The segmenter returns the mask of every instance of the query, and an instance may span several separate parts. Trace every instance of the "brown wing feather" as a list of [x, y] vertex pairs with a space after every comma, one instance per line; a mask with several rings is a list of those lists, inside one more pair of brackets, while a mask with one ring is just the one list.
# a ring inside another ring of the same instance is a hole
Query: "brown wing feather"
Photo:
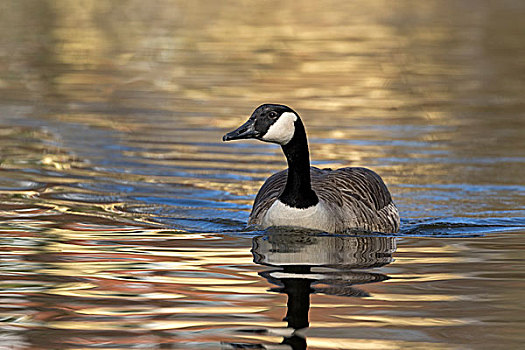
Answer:
[[278, 197], [284, 189], [286, 183], [287, 177], [287, 170], [284, 170], [274, 174], [268, 178], [259, 190], [255, 199], [249, 219], [248, 224], [253, 224], [255, 225], [260, 224], [263, 217], [267, 211]]
[[399, 228], [399, 214], [393, 202], [389, 191], [379, 175], [369, 169], [356, 167], [350, 167], [334, 170], [323, 170], [311, 168], [312, 187], [321, 201], [330, 207], [335, 219], [337, 232], [343, 232], [349, 229], [362, 229], [371, 231], [390, 232], [397, 232]]
[[336, 178], [336, 182], [343, 197], [347, 197], [350, 196], [358, 200], [373, 210], [379, 211], [391, 203], [392, 199], [389, 191], [379, 175], [367, 168], [353, 167], [348, 167], [335, 170], [328, 176], [332, 176]]

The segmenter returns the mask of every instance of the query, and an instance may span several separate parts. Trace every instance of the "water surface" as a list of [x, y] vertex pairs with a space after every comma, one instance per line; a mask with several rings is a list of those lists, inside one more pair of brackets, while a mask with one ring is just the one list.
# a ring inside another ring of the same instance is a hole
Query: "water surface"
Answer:
[[[525, 151], [525, 73], [524, 6], [521, 1], [357, 1], [295, 2], [72, 1], [26, 1], [0, 4], [0, 244], [0, 349], [244, 349], [503, 349], [519, 348], [523, 342], [524, 312]], [[256, 106], [265, 102], [286, 103], [298, 111], [307, 126], [313, 163], [318, 167], [367, 166], [386, 180], [404, 219], [398, 235], [339, 236], [274, 230], [251, 231], [244, 228], [255, 194], [266, 177], [286, 166], [279, 147], [252, 141], [222, 144], [221, 135], [241, 124]]]

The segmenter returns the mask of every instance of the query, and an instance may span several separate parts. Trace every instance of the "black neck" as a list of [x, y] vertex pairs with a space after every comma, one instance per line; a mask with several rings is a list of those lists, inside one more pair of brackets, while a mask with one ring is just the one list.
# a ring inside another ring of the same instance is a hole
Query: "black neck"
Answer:
[[286, 186], [279, 198], [281, 202], [289, 206], [297, 208], [306, 208], [315, 205], [319, 202], [317, 196], [311, 187], [309, 152], [305, 129], [299, 117], [295, 123], [295, 130], [293, 138], [287, 144], [282, 146], [283, 151], [287, 159], [288, 167], [288, 172]]

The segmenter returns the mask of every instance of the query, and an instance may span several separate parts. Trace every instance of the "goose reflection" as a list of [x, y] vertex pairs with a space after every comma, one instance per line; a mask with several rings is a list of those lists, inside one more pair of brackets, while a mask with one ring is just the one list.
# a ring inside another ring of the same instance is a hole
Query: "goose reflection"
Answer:
[[383, 281], [389, 278], [386, 274], [364, 271], [354, 271], [387, 265], [393, 261], [392, 255], [396, 248], [394, 237], [376, 236], [341, 236], [317, 234], [294, 233], [274, 231], [262, 236], [253, 237], [252, 250], [255, 263], [268, 266], [272, 268], [259, 274], [276, 286], [270, 290], [287, 294], [287, 312], [284, 319], [288, 324], [288, 328], [280, 333], [285, 338], [280, 345], [246, 344], [230, 344], [233, 348], [286, 349], [299, 350], [307, 348], [305, 331], [309, 324], [310, 294], [315, 293], [353, 297], [366, 297], [370, 294], [354, 286], [358, 285]]

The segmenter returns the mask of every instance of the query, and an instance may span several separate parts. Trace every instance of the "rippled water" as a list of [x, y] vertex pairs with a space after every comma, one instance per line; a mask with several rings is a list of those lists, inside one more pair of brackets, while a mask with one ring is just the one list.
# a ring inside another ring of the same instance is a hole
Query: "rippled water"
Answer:
[[[525, 166], [525, 36], [525, 5], [520, 1], [341, 1], [263, 2], [28, 0], [0, 3], [0, 349], [492, 349], [515, 349], [525, 344], [524, 330]], [[285, 167], [284, 157], [276, 146], [254, 142], [221, 143], [221, 135], [242, 123], [255, 107], [264, 102], [286, 103], [298, 110], [308, 129], [313, 164], [320, 167], [367, 166], [382, 174], [403, 216], [401, 232], [395, 236], [337, 236], [273, 230], [248, 232], [244, 227], [257, 189], [270, 174]]]

